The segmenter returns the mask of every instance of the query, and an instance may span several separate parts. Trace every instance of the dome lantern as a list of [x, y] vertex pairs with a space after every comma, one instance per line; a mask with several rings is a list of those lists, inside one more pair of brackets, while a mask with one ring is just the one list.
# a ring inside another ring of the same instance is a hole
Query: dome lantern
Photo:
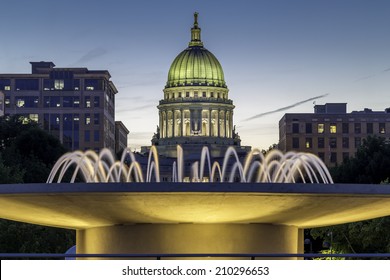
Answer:
[[191, 29], [191, 40], [189, 44], [190, 48], [192, 46], [199, 46], [203, 47], [203, 44], [201, 40], [201, 30], [198, 26], [197, 17], [198, 19], [198, 14], [196, 11], [194, 14], [194, 25]]

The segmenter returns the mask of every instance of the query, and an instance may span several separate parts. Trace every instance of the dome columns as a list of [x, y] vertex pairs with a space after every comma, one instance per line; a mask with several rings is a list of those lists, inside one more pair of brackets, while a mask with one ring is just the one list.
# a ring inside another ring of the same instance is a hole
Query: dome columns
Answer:
[[161, 138], [191, 137], [192, 136], [215, 137], [228, 138], [232, 138], [232, 122], [233, 108], [216, 108], [216, 106], [211, 106], [195, 108], [191, 108], [188, 105], [183, 107], [161, 108], [159, 113], [160, 121], [159, 120], [161, 131]]

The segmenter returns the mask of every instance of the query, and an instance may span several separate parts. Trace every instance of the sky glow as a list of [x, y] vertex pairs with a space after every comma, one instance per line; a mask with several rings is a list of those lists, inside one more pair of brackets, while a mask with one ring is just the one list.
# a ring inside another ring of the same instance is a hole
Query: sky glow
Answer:
[[0, 73], [31, 73], [29, 61], [52, 61], [59, 67], [86, 67], [92, 70], [108, 70], [119, 92], [116, 97], [116, 120], [122, 120], [130, 131], [129, 144], [133, 149], [149, 144], [158, 123], [158, 101], [163, 98], [163, 89], [166, 83], [169, 68], [175, 57], [188, 46], [194, 11], [199, 12], [199, 22], [205, 47], [215, 55], [223, 67], [230, 98], [236, 107], [234, 113], [234, 123], [244, 145], [266, 149], [271, 145], [278, 142], [278, 122], [285, 113], [300, 112], [313, 113], [313, 102], [302, 102], [322, 95], [317, 104], [340, 102], [348, 103], [347, 112], [369, 108], [382, 111], [390, 105], [390, 1], [383, 0], [367, 1], [355, 0], [301, 1], [202, 1], [129, 1], [121, 0], [51, 1], [47, 0], [27, 1], [12, 1], [4, 0], [1, 5]]

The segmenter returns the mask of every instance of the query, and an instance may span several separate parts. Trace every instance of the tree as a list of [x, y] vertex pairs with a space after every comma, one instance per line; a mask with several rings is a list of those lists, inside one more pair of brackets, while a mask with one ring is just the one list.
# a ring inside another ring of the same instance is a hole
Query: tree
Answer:
[[[388, 234], [390, 230], [390, 217], [383, 217], [381, 218], [346, 224], [329, 227], [311, 229], [310, 233], [313, 238], [321, 238], [329, 243], [331, 242], [330, 232], [332, 237], [332, 246], [335, 252], [350, 253], [382, 253], [390, 251], [390, 235]], [[390, 175], [390, 145], [384, 138], [374, 137], [368, 137], [358, 150], [354, 158], [347, 159], [340, 165], [330, 170], [335, 183], [361, 183], [372, 184], [387, 183]]]
[[[66, 150], [61, 144], [58, 139], [52, 136], [40, 128], [37, 124], [30, 122], [26, 123], [24, 119], [16, 116], [9, 117], [0, 117], [0, 184], [21, 183], [45, 183], [52, 167], [56, 161]], [[75, 236], [74, 231], [34, 225], [5, 220], [0, 220], [0, 252], [7, 253], [63, 253], [75, 243]]]
[[384, 138], [374, 137], [369, 137], [363, 141], [362, 146], [358, 149], [355, 157], [347, 159], [340, 165], [330, 170], [334, 181], [338, 183], [355, 183], [378, 184], [387, 179], [390, 175], [390, 145]]

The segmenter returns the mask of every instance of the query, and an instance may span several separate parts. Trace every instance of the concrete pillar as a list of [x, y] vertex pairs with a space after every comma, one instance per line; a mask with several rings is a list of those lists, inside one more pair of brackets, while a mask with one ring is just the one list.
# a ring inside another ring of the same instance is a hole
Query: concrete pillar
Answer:
[[[81, 230], [77, 230], [76, 240], [77, 240], [77, 254], [91, 254], [95, 253], [108, 254], [132, 253], [137, 254], [185, 254], [230, 253], [234, 254], [242, 253], [246, 254], [267, 253], [298, 253], [302, 252], [303, 244], [303, 231], [293, 226], [289, 226], [265, 224], [135, 224], [133, 225], [124, 225], [100, 227]], [[298, 241], [302, 238], [302, 242]]]

